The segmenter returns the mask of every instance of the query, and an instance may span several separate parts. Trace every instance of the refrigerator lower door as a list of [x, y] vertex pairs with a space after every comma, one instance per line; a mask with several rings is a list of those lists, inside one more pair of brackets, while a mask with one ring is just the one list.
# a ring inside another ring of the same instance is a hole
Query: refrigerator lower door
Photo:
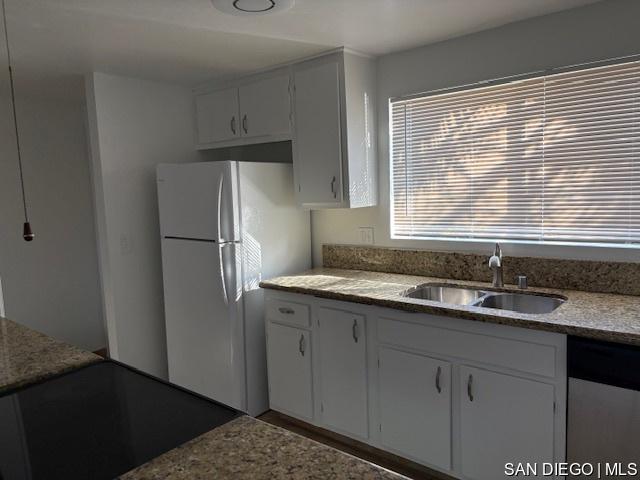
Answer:
[[169, 380], [178, 385], [238, 409], [245, 410], [245, 393], [243, 336], [241, 303], [237, 294], [235, 268], [237, 262], [234, 244], [221, 245], [217, 243], [164, 238], [162, 244], [166, 327]]

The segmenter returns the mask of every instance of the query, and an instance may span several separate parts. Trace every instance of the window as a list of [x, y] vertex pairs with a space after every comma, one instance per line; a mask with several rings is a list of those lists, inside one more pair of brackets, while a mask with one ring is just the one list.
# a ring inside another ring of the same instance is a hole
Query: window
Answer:
[[553, 242], [580, 242], [640, 245], [640, 62], [629, 62], [467, 89], [396, 100], [390, 103], [391, 129], [391, 230], [393, 238], [453, 238]]

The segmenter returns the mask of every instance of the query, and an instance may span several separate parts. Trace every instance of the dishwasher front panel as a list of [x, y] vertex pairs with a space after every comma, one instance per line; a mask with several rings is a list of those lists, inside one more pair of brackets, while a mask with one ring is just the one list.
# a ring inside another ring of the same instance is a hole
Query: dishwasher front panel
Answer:
[[568, 367], [567, 462], [608, 465], [621, 464], [621, 476], [610, 475], [602, 478], [630, 478], [624, 475], [629, 464], [634, 464], [640, 467], [640, 347], [573, 337], [568, 337]]
[[574, 378], [569, 378], [568, 400], [567, 456], [569, 462], [590, 463], [613, 463], [620, 462], [624, 464], [640, 462], [640, 392], [632, 390]]

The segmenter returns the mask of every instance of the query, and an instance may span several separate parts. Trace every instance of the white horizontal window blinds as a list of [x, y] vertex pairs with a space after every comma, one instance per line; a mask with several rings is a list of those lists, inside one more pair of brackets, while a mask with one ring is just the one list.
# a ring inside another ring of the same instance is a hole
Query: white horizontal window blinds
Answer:
[[395, 101], [391, 105], [391, 177], [392, 196], [391, 209], [392, 235], [397, 238], [462, 238], [605, 243], [640, 243], [640, 231], [640, 62], [631, 62], [440, 94]]

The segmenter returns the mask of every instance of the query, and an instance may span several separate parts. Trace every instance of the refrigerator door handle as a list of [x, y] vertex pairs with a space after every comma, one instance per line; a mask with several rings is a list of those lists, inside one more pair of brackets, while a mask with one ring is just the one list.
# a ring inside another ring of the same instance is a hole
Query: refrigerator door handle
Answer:
[[222, 250], [226, 244], [218, 243], [218, 250], [220, 267], [220, 271], [222, 290], [223, 298], [226, 306], [230, 305], [229, 304], [228, 291], [227, 292], [226, 281], [225, 268], [223, 260], [223, 254]]
[[224, 173], [221, 173], [219, 180], [218, 190], [217, 213], [217, 225], [219, 242], [222, 243], [225, 241], [222, 237], [222, 209], [223, 191], [224, 177]]

